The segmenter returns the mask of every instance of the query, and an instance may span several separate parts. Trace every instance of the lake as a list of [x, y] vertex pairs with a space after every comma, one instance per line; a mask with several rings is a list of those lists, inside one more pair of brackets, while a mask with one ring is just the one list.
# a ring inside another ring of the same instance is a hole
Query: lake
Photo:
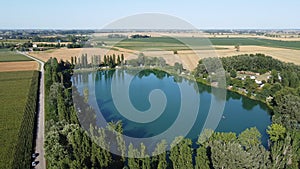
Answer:
[[[87, 73], [75, 73], [72, 78], [73, 84], [82, 96], [84, 92], [84, 89], [88, 89], [88, 102], [93, 108], [98, 110], [96, 119], [100, 126], [103, 121], [99, 120], [101, 116], [108, 122], [122, 120], [124, 133], [126, 136], [138, 138], [146, 138], [161, 134], [170, 129], [175, 123], [181, 113], [182, 117], [190, 116], [189, 106], [192, 112], [196, 107], [197, 113], [195, 117], [190, 117], [190, 119], [180, 123], [181, 127], [177, 127], [177, 129], [185, 128], [185, 126], [191, 125], [186, 137], [190, 138], [195, 142], [202, 130], [206, 119], [207, 119], [210, 108], [213, 107], [211, 100], [218, 99], [212, 91], [211, 87], [201, 84], [193, 82], [184, 78], [171, 76], [164, 72], [158, 71], [147, 70], [137, 73], [131, 70], [109, 70]], [[262, 144], [267, 147], [268, 136], [266, 132], [267, 126], [271, 124], [269, 110], [265, 104], [250, 99], [233, 92], [227, 91], [226, 98], [223, 100], [225, 104], [224, 110], [217, 122], [215, 131], [224, 132], [235, 132], [237, 135], [247, 128], [256, 127], [262, 135]], [[183, 96], [180, 92], [188, 87], [192, 96], [184, 100], [189, 105], [184, 112], [181, 112], [182, 100]], [[166, 105], [158, 108], [153, 108], [156, 112], [162, 110], [161, 114], [149, 116], [151, 107], [151, 101], [153, 104]], [[193, 99], [193, 95], [199, 98], [199, 107], [191, 105], [198, 99]], [[128, 91], [126, 91], [126, 83], [128, 86]], [[124, 115], [123, 109], [127, 110]], [[164, 91], [162, 94], [157, 91]], [[117, 96], [120, 102], [116, 101]], [[143, 120], [143, 116], [148, 117]], [[122, 109], [118, 108], [124, 106]]]

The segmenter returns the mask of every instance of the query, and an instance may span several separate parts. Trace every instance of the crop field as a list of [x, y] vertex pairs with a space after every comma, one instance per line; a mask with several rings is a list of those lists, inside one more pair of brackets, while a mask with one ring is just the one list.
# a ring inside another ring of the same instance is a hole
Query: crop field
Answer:
[[[150, 38], [128, 39], [124, 39], [118, 42], [114, 42], [115, 46], [128, 49], [135, 50], [142, 50], [152, 48], [162, 49], [169, 50], [187, 50], [189, 49], [188, 45], [194, 49], [200, 49], [204, 47], [204, 49], [212, 45], [226, 45], [226, 46], [230, 45], [234, 46], [234, 45], [238, 44], [242, 46], [247, 46], [249, 45], [273, 47], [300, 50], [300, 41], [283, 41], [266, 39], [254, 38], [197, 38], [187, 38], [189, 37], [182, 38], [160, 37], [154, 37]], [[113, 44], [113, 41], [108, 41], [108, 44]]]
[[33, 60], [22, 55], [15, 52], [11, 51], [7, 49], [0, 49], [0, 62], [8, 62], [23, 61], [31, 61]]
[[182, 38], [160, 37], [153, 37], [151, 38], [143, 38], [129, 39], [107, 38], [99, 38], [94, 40], [98, 41], [102, 41], [105, 42], [108, 46], [112, 46], [122, 48], [133, 50], [137, 50], [141, 51], [145, 50], [149, 51], [162, 50], [166, 51], [181, 50], [188, 50], [192, 49], [190, 47], [194, 49], [207, 49], [211, 45], [209, 41], [206, 39], [199, 39], [198, 37], [196, 41], [194, 41], [190, 38]]
[[[21, 72], [0, 72], [0, 93], [1, 97], [0, 102], [0, 159], [0, 168], [22, 168], [26, 165], [29, 169], [28, 163], [30, 166], [30, 156], [32, 148], [31, 142], [32, 143], [35, 106], [36, 106], [36, 99], [38, 75], [37, 71], [25, 71]], [[14, 163], [14, 161], [22, 161], [22, 163]]]
[[[110, 38], [103, 37], [96, 37], [92, 40], [98, 43], [97, 48], [92, 48], [70, 49], [65, 48], [36, 52], [32, 52], [29, 54], [46, 62], [51, 57], [56, 57], [56, 58], [70, 61], [72, 56], [81, 56], [82, 53], [87, 53], [89, 57], [93, 55], [117, 54], [115, 55], [124, 54], [126, 60], [137, 58], [138, 54], [142, 52], [147, 56], [160, 57], [164, 57], [168, 64], [172, 65], [176, 62], [182, 62], [184, 67], [189, 70], [193, 70], [197, 66], [198, 62], [201, 58], [218, 56], [219, 57], [225, 57], [244, 54], [251, 54], [262, 53], [268, 55], [285, 62], [291, 62], [300, 65], [300, 41], [283, 41], [255, 38], [214, 38], [182, 37], [175, 38], [165, 37], [139, 38], [133, 39]], [[234, 48], [235, 44], [240, 44], [240, 50], [238, 53]], [[177, 55], [173, 54], [175, 50], [179, 53]], [[104, 41], [105, 46], [99, 45]]]
[[33, 61], [20, 61], [18, 62], [0, 62], [0, 72], [4, 72], [19, 71], [23, 71], [38, 70], [39, 68], [39, 64], [37, 62]]
[[99, 37], [94, 39], [94, 41], [101, 41], [105, 42], [109, 46], [115, 46], [128, 49], [137, 50], [151, 49], [151, 48], [171, 50], [188, 50], [189, 46], [195, 49], [200, 49], [204, 47], [208, 47], [211, 45], [221, 45], [225, 46], [231, 45], [233, 46], [237, 44], [244, 46], [252, 45], [253, 46], [262, 46], [282, 48], [293, 49], [300, 50], [300, 41], [288, 41], [276, 40], [257, 38], [245, 38], [241, 37], [231, 38], [218, 38], [186, 37], [175, 37], [177, 38], [169, 37], [159, 37], [145, 38], [127, 39], [113, 38]]
[[300, 41], [290, 41], [272, 40], [268, 39], [252, 38], [210, 38], [210, 42], [211, 41], [213, 45], [233, 45], [240, 44], [241, 46], [246, 45], [246, 46], [250, 45], [263, 46], [271, 47], [282, 48], [291, 49], [300, 50]]
[[[204, 38], [246, 38], [267, 39], [272, 40], [289, 41], [300, 41], [300, 35], [296, 34], [297, 33], [285, 34], [276, 34], [280, 36], [281, 37], [272, 37], [263, 35], [259, 35], [254, 33], [244, 34], [229, 33], [219, 34], [212, 34], [198, 31], [194, 32], [163, 32], [143, 31], [139, 31], [135, 32], [118, 32], [117, 34], [125, 37], [129, 37], [132, 35], [140, 34], [144, 35], [148, 35], [152, 37], [170, 37], [181, 38], [185, 37], [189, 38], [193, 37], [200, 38], [206, 37]], [[106, 33], [102, 32], [100, 33], [95, 33], [92, 35], [94, 39], [98, 40], [102, 38], [107, 37], [113, 33]], [[113, 37], [115, 38], [111, 38], [109, 39], [114, 39], [118, 37]]]
[[133, 59], [138, 53], [135, 51], [127, 49], [120, 48], [120, 49], [116, 47], [112, 50], [108, 48], [82, 48], [68, 49], [66, 48], [56, 49], [45, 51], [30, 52], [30, 55], [41, 60], [46, 62], [48, 59], [52, 57], [52, 58], [56, 57], [59, 61], [60, 60], [62, 59], [66, 61], [67, 59], [70, 63], [72, 55], [73, 56], [79, 57], [83, 54], [87, 54], [88, 56], [88, 60], [90, 63], [91, 57], [91, 56], [96, 55], [101, 55], [103, 60], [103, 56], [106, 55], [113, 55], [111, 54], [119, 55], [124, 54], [124, 57], [127, 59]]
[[[172, 65], [176, 62], [182, 62], [185, 68], [189, 70], [193, 70], [197, 66], [198, 62], [201, 58], [208, 57], [214, 57], [216, 56], [221, 57], [225, 57], [244, 54], [251, 54], [262, 53], [268, 55], [285, 62], [291, 62], [300, 65], [300, 50], [296, 50], [290, 49], [269, 47], [259, 46], [240, 46], [240, 52], [237, 52], [234, 48], [234, 46], [212, 46], [210, 50], [205, 49], [197, 50], [178, 50], [178, 55], [174, 55], [173, 51], [154, 50], [146, 51], [142, 51], [146, 56], [159, 57], [164, 57], [168, 64]], [[96, 48], [72, 49], [68, 49], [64, 48], [46, 51], [36, 52], [32, 52], [29, 54], [41, 60], [46, 61], [51, 57], [55, 57], [59, 60], [61, 59], [70, 61], [72, 56], [81, 56], [82, 53], [87, 53], [89, 62], [90, 62], [90, 56], [95, 55], [100, 55], [103, 57], [104, 54], [114, 54], [118, 55], [120, 54], [124, 54], [125, 60], [136, 59], [141, 50], [132, 50], [119, 47], [113, 47], [118, 50], [107, 50]]]

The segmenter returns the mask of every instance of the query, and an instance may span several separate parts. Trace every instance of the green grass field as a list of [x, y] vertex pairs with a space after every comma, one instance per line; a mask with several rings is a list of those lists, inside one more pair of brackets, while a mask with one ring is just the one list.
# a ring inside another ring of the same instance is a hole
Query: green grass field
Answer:
[[210, 38], [210, 42], [211, 41], [213, 45], [233, 45], [237, 44], [244, 45], [254, 45], [261, 46], [274, 47], [283, 48], [300, 50], [300, 41], [289, 41], [271, 40], [267, 39], [251, 38]]
[[0, 62], [9, 62], [24, 61], [31, 61], [33, 60], [22, 55], [15, 52], [11, 51], [7, 49], [0, 49]]
[[[34, 71], [25, 71], [23, 72], [1, 72], [0, 75], [0, 128], [0, 168], [12, 168], [15, 158], [17, 149], [26, 149], [23, 147], [16, 147], [19, 143], [19, 133], [22, 123], [24, 115], [26, 104], [28, 101], [28, 94], [30, 90], [31, 86], [32, 79], [34, 75]], [[25, 133], [28, 135], [32, 135], [32, 133]]]
[[188, 38], [190, 37], [183, 38], [179, 38], [175, 39], [170, 37], [151, 37], [153, 38], [127, 39], [116, 39], [114, 38], [110, 39], [108, 38], [96, 39], [96, 41], [103, 41], [109, 45], [128, 49], [137, 50], [155, 49], [166, 50], [189, 50], [190, 48], [195, 49], [208, 49], [210, 45], [226, 45], [233, 46], [237, 44], [244, 45], [254, 45], [261, 46], [274, 47], [292, 49], [300, 50], [300, 41], [285, 41], [273, 40], [254, 38], [209, 38], [211, 39], [203, 38]]

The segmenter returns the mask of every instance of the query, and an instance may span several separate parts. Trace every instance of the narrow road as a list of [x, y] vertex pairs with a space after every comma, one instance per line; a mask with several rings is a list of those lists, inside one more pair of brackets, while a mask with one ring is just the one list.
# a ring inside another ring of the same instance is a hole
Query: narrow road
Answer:
[[44, 62], [41, 61], [37, 59], [26, 54], [27, 53], [17, 52], [36, 61], [40, 63], [40, 71], [41, 73], [39, 91], [40, 91], [39, 96], [39, 103], [37, 115], [37, 119], [36, 142], [35, 153], [37, 153], [39, 154], [35, 160], [37, 162], [38, 162], [37, 166], [34, 168], [39, 169], [46, 169], [46, 166], [44, 154], [44, 118], [45, 120], [44, 113]]

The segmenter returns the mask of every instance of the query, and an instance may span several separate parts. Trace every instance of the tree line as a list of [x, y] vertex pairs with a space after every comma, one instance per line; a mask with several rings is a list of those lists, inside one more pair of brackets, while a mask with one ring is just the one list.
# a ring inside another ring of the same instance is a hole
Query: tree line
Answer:
[[15, 43], [9, 43], [1, 42], [0, 45], [0, 49], [10, 48], [11, 50], [15, 49], [13, 48], [17, 46], [16, 45]]
[[85, 42], [90, 38], [87, 36], [78, 36], [72, 35], [68, 35], [66, 36], [60, 36], [50, 37], [34, 36], [32, 37], [32, 41], [35, 42], [73, 42], [73, 43], [81, 41], [79, 42]]
[[165, 59], [161, 57], [150, 57], [146, 56], [142, 53], [139, 54], [137, 59], [132, 59], [127, 61], [126, 64], [130, 65], [134, 67], [143, 66], [156, 66], [163, 67], [167, 65]]
[[74, 67], [77, 68], [86, 68], [101, 67], [105, 67], [114, 68], [117, 66], [121, 66], [125, 64], [124, 54], [118, 55], [113, 54], [111, 55], [104, 55], [103, 57], [100, 55], [92, 55], [89, 60], [87, 54], [82, 54], [81, 57], [71, 57], [71, 64], [76, 66]]

